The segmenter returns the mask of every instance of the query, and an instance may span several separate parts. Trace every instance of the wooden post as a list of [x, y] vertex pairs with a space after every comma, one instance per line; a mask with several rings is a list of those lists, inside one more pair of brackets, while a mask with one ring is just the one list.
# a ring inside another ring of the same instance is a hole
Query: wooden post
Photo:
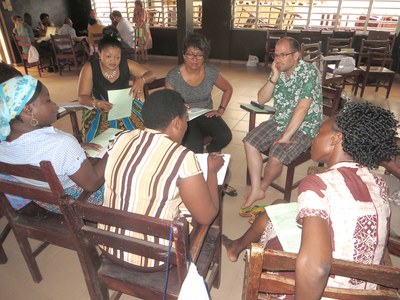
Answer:
[[177, 40], [178, 46], [177, 44], [178, 54], [178, 62], [179, 64], [183, 63], [183, 59], [182, 55], [183, 49], [183, 43], [185, 38], [188, 34], [193, 32], [193, 0], [178, 0], [177, 3]]

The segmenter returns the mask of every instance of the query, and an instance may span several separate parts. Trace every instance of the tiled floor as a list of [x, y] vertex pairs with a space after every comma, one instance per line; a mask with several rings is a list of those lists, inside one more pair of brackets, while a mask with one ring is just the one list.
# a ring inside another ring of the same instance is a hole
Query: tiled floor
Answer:
[[[9, 259], [8, 263], [0, 266], [0, 299], [15, 300], [47, 300], [70, 299], [84, 300], [89, 299], [88, 294], [77, 256], [73, 251], [67, 250], [54, 246], [49, 246], [37, 259], [44, 279], [38, 285], [33, 282], [12, 233], [6, 240], [4, 246]], [[237, 214], [242, 201], [242, 195], [247, 190], [245, 179], [246, 161], [242, 143], [242, 139], [248, 130], [248, 114], [239, 107], [241, 103], [256, 99], [257, 92], [267, 78], [263, 66], [248, 68], [242, 63], [230, 63], [214, 61], [215, 64], [234, 87], [233, 97], [223, 117], [233, 131], [233, 141], [223, 152], [233, 154], [230, 169], [230, 184], [238, 190], [239, 195], [235, 197], [225, 197], [223, 211], [224, 225], [223, 232], [229, 236], [235, 238], [241, 235], [248, 227], [247, 219], [242, 218]], [[223, 252], [222, 271], [222, 281], [219, 290], [214, 289], [211, 294], [214, 300], [220, 300], [229, 299], [234, 300], [241, 299], [244, 263], [241, 258], [235, 263], [230, 262]], [[77, 98], [77, 87], [78, 77], [72, 72], [65, 72], [62, 77], [53, 73], [44, 73], [41, 80], [49, 89], [52, 99], [57, 102], [69, 101]], [[375, 93], [372, 88], [366, 88], [365, 99], [385, 106], [391, 109], [400, 118], [400, 77], [397, 75], [389, 100], [384, 99], [384, 90]], [[169, 57], [151, 57], [148, 66], [156, 73], [157, 77], [163, 77], [171, 67], [177, 63], [177, 59]], [[272, 189], [268, 189], [266, 200], [259, 202], [266, 204], [277, 198], [281, 198], [282, 194]], [[316, 164], [311, 161], [296, 169], [296, 175], [297, 179], [304, 176], [308, 166]], [[69, 119], [56, 122], [56, 126], [66, 131], [70, 131]], [[214, 91], [215, 106], [219, 105], [220, 91]], [[395, 265], [400, 266], [400, 259], [393, 257]], [[295, 190], [292, 195], [292, 199], [296, 199], [297, 193]], [[124, 296], [120, 299], [135, 299], [132, 297]], [[4, 225], [4, 221], [0, 221], [0, 229]], [[38, 75], [32, 69], [32, 75]]]

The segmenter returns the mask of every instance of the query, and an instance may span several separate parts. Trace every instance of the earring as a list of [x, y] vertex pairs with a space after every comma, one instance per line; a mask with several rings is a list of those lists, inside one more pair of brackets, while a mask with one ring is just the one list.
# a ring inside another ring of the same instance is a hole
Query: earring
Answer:
[[31, 118], [30, 123], [31, 126], [36, 127], [38, 124], [39, 123], [37, 119], [32, 116], [32, 120]]

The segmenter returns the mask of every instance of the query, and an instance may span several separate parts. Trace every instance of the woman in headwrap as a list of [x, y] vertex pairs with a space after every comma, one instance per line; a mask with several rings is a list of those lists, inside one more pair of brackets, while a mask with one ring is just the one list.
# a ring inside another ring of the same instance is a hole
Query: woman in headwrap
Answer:
[[[6, 81], [0, 85], [0, 161], [15, 164], [24, 164], [39, 165], [40, 161], [47, 160], [51, 162], [58, 177], [66, 193], [76, 198], [83, 190], [95, 192], [91, 196], [89, 201], [96, 204], [101, 204], [103, 199], [104, 170], [107, 159], [106, 154], [95, 166], [88, 160], [83, 149], [75, 137], [51, 126], [57, 119], [58, 106], [50, 99], [48, 90], [41, 82], [31, 76], [27, 75], [15, 77]], [[21, 208], [30, 201], [9, 198], [11, 205], [15, 208]], [[46, 205], [46, 209], [57, 213], [56, 208], [52, 205]]]

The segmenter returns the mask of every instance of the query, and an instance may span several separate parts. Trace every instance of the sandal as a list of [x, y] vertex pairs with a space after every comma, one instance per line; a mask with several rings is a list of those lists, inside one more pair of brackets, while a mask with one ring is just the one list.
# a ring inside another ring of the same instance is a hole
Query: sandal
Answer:
[[256, 205], [252, 207], [241, 208], [239, 212], [239, 215], [243, 217], [251, 217], [256, 215], [259, 213], [264, 211], [265, 210], [265, 206], [260, 206]]
[[241, 208], [239, 212], [239, 215], [242, 217], [250, 217], [252, 216], [251, 209], [253, 208], [249, 207], [244, 207], [246, 208]]
[[238, 195], [236, 190], [232, 187], [227, 184], [225, 184], [223, 188], [223, 193], [227, 195], [232, 197], [236, 197]]

